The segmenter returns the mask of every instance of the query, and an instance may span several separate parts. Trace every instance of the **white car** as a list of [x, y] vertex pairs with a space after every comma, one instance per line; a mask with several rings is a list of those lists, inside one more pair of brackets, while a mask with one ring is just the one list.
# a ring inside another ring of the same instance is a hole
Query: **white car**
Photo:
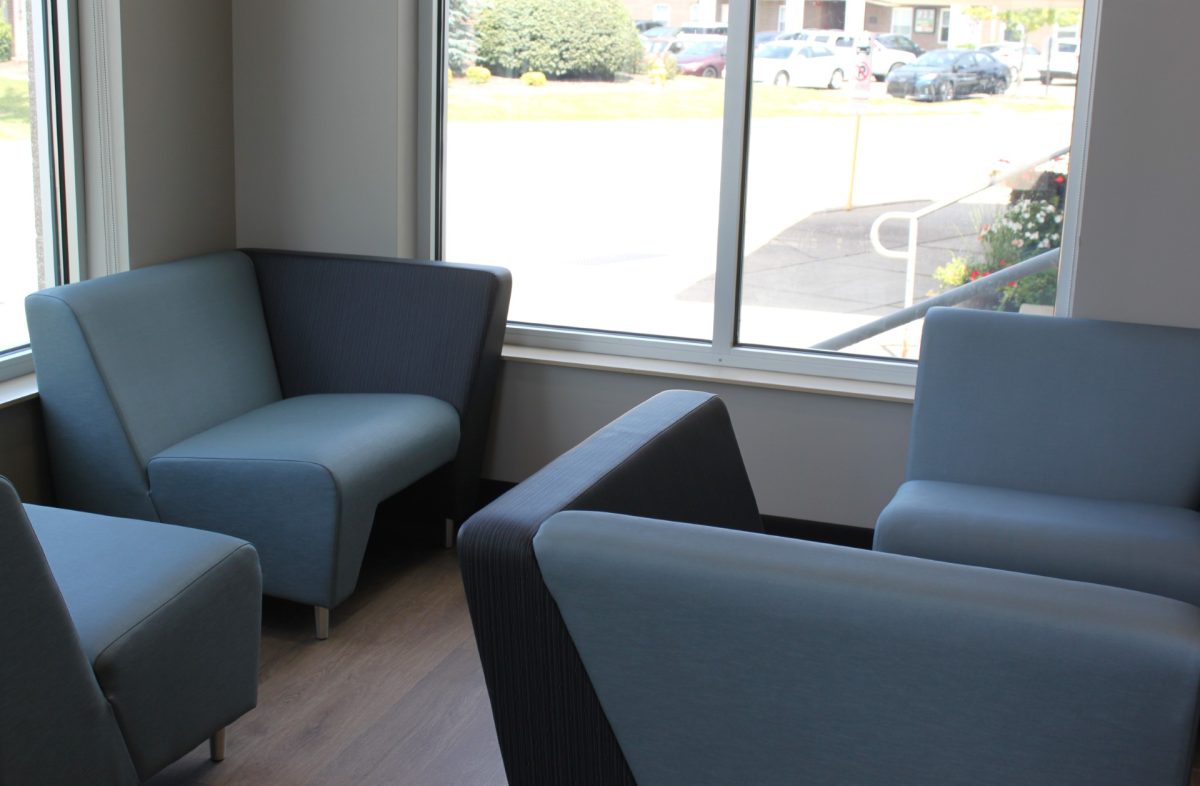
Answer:
[[1024, 80], [1040, 78], [1042, 70], [1046, 63], [1046, 58], [1037, 47], [1030, 45], [1024, 45], [1020, 42], [1001, 41], [980, 46], [979, 49], [990, 54], [1010, 69], [1010, 83], [1015, 85]]
[[793, 40], [823, 44], [830, 47], [842, 60], [849, 74], [856, 65], [859, 51], [869, 51], [871, 70], [876, 79], [881, 81], [896, 68], [911, 63], [925, 51], [906, 36], [888, 33], [862, 33], [855, 35], [842, 30], [820, 29], [806, 29], [782, 34], [775, 40]]
[[1079, 52], [1080, 40], [1077, 33], [1073, 31], [1060, 31], [1058, 36], [1050, 39], [1047, 45], [1047, 53], [1046, 58], [1042, 65], [1041, 78], [1043, 83], [1049, 85], [1056, 78], [1064, 78], [1077, 80], [1079, 67]]
[[769, 82], [779, 86], [795, 86], [840, 88], [845, 84], [847, 73], [843, 60], [825, 45], [796, 40], [776, 40], [760, 46], [754, 51], [753, 64], [753, 79], [757, 82]]

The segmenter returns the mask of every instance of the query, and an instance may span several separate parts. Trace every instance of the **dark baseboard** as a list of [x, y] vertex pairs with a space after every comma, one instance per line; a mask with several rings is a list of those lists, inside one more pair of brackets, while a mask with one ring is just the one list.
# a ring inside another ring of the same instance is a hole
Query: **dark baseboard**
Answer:
[[[773, 535], [857, 548], [870, 549], [872, 544], [873, 530], [861, 527], [803, 520], [777, 516], [764, 515], [762, 519], [766, 532]], [[482, 508], [515, 486], [515, 483], [489, 479], [482, 479], [479, 485], [478, 508]]]
[[849, 547], [868, 549], [872, 547], [873, 529], [856, 526], [819, 522], [768, 515], [763, 515], [764, 528], [768, 534]]

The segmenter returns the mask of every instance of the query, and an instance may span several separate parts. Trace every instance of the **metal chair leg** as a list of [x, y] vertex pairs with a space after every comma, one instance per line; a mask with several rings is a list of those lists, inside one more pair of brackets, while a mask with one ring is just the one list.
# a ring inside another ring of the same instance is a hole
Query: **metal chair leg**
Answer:
[[222, 727], [212, 734], [209, 741], [210, 753], [210, 761], [217, 762], [223, 761], [225, 757], [226, 727]]
[[314, 605], [316, 633], [317, 640], [324, 640], [328, 638], [329, 634], [329, 608]]

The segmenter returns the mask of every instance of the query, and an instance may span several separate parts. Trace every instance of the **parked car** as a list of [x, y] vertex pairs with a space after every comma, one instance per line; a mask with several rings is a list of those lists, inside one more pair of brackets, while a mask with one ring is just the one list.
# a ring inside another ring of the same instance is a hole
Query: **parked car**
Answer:
[[919, 57], [911, 64], [898, 67], [887, 76], [887, 93], [896, 97], [910, 97], [935, 101], [951, 100], [956, 97], [974, 93], [1001, 93], [1007, 90], [1009, 83], [1009, 69], [989, 54], [973, 50], [946, 49], [929, 52]]
[[676, 61], [680, 74], [693, 76], [716, 77], [720, 75], [726, 65], [726, 42], [722, 39], [696, 41], [688, 43], [675, 55]]
[[644, 30], [640, 36], [644, 43], [655, 40], [673, 38], [680, 32], [679, 26], [669, 26], [661, 25]]
[[664, 26], [663, 22], [655, 20], [648, 20], [643, 19], [639, 20], [635, 20], [634, 23], [635, 27], [640, 34], [645, 33], [650, 30], [655, 28]]
[[870, 33], [854, 35], [842, 30], [805, 29], [779, 35], [779, 39], [807, 41], [824, 44], [834, 50], [843, 59], [843, 67], [849, 69], [854, 67], [859, 51], [869, 51], [871, 70], [877, 81], [883, 81], [888, 73], [902, 65], [914, 62], [925, 51], [908, 37], [896, 34]]
[[829, 47], [821, 44], [793, 40], [777, 41], [760, 46], [754, 52], [752, 71], [753, 79], [757, 82], [770, 82], [778, 86], [796, 86], [842, 88], [846, 79], [846, 72], [842, 62]]
[[1026, 79], [1039, 79], [1045, 62], [1045, 58], [1037, 47], [1019, 42], [1002, 41], [983, 45], [979, 47], [979, 51], [987, 52], [1009, 68], [1010, 74], [1010, 82], [1017, 84]]
[[1052, 37], [1048, 42], [1046, 60], [1042, 67], [1041, 78], [1043, 83], [1049, 85], [1056, 78], [1065, 78], [1077, 80], [1079, 67], [1079, 51], [1080, 41], [1078, 35], [1075, 31], [1060, 31], [1057, 37]]
[[723, 37], [727, 36], [729, 26], [725, 23], [687, 23], [680, 27], [677, 37], [684, 40], [691, 39], [707, 39], [717, 36]]

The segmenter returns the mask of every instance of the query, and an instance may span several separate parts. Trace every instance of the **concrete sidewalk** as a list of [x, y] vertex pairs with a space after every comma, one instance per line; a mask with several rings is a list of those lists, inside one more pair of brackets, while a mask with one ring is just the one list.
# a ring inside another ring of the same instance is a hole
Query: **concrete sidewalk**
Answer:
[[[930, 202], [906, 202], [816, 213], [788, 228], [745, 258], [742, 286], [742, 305], [877, 316], [892, 313], [904, 306], [905, 261], [877, 255], [870, 242], [869, 231], [874, 220], [884, 212], [918, 210]], [[919, 302], [939, 287], [931, 274], [955, 256], [980, 256], [978, 228], [992, 219], [1006, 204], [955, 204], [920, 220], [915, 300]], [[881, 238], [887, 247], [900, 250], [907, 246], [907, 224], [903, 221], [890, 221], [882, 227]], [[713, 280], [710, 276], [679, 295], [684, 299], [712, 300]]]

